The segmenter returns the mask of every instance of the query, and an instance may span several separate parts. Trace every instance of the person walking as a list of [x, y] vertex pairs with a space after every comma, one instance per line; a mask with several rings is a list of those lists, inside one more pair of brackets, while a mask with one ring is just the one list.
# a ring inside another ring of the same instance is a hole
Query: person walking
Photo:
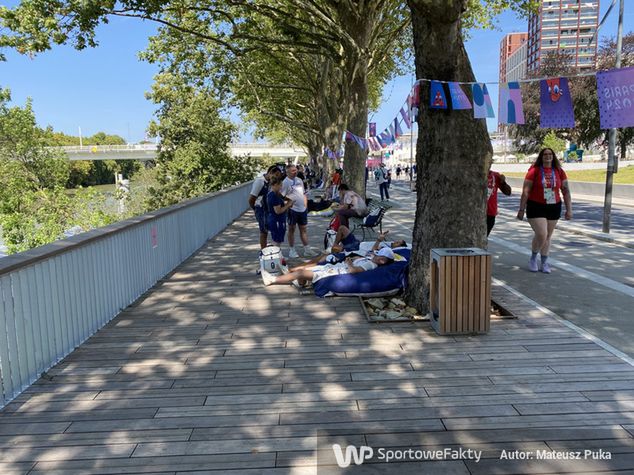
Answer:
[[[565, 207], [565, 220], [572, 220], [572, 207], [571, 196], [567, 176], [553, 150], [549, 148], [543, 148], [539, 154], [535, 162], [529, 169], [525, 177], [517, 218], [523, 220], [525, 212], [529, 223], [534, 233], [531, 245], [531, 257], [529, 261], [529, 269], [532, 273], [540, 270], [544, 273], [551, 274], [551, 268], [548, 260], [551, 240], [562, 210], [562, 194]], [[537, 262], [537, 254], [540, 254], [541, 266]]]
[[381, 162], [378, 172], [378, 178], [377, 182], [379, 185], [381, 200], [382, 202], [385, 199], [390, 200], [388, 188], [388, 175], [385, 169], [385, 164]]
[[498, 213], [498, 203], [497, 194], [498, 190], [502, 191], [505, 195], [510, 196], [512, 191], [510, 186], [506, 181], [505, 176], [497, 172], [491, 170], [488, 172], [487, 189], [487, 237], [488, 237], [495, 224], [496, 217]]

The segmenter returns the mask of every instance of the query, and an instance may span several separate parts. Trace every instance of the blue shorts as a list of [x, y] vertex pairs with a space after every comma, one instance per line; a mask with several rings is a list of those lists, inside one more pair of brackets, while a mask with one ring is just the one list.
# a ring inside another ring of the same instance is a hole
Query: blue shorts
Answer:
[[256, 206], [254, 209], [255, 217], [258, 224], [260, 233], [268, 233], [267, 224], [267, 213], [264, 208], [260, 206]]
[[269, 219], [268, 223], [268, 227], [271, 235], [271, 239], [275, 242], [280, 243], [284, 242], [285, 235], [286, 231], [286, 224], [285, 220]]
[[344, 250], [349, 252], [359, 250], [360, 244], [360, 243], [354, 235], [354, 234], [350, 233], [349, 235], [340, 242], [343, 246]]
[[307, 225], [307, 219], [308, 211], [306, 210], [302, 212], [298, 212], [291, 209], [289, 212], [288, 221], [289, 225], [293, 226], [296, 224], [302, 226]]

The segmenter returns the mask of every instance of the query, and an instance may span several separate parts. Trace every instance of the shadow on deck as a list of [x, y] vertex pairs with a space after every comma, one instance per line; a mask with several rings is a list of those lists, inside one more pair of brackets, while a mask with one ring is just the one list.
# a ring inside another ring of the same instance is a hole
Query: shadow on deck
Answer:
[[[41, 378], [0, 413], [0, 474], [224, 473], [251, 474], [315, 473], [319, 452], [320, 473], [580, 473], [634, 469], [634, 368], [550, 317], [528, 307], [518, 320], [496, 320], [489, 335], [473, 337], [439, 337], [427, 323], [368, 324], [356, 299], [301, 297], [291, 286], [263, 287], [256, 274], [257, 233], [251, 216], [246, 214]], [[362, 465], [338, 469], [331, 447], [333, 443], [372, 446], [374, 457]], [[414, 449], [409, 456], [427, 455], [427, 460], [380, 460], [380, 448]], [[503, 451], [522, 451], [529, 460], [499, 459]], [[327, 220], [322, 219], [314, 225], [314, 236], [320, 236]], [[611, 460], [592, 459], [600, 450], [611, 453]], [[540, 459], [555, 454], [565, 460]], [[579, 459], [568, 459], [576, 451], [581, 451]]]

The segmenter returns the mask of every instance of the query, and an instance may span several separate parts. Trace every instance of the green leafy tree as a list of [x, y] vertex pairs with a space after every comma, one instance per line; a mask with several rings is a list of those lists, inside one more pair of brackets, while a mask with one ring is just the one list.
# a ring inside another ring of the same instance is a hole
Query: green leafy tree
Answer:
[[542, 145], [545, 148], [550, 148], [558, 154], [561, 154], [566, 148], [566, 141], [563, 139], [558, 137], [554, 131], [549, 131], [544, 138]]
[[65, 231], [77, 225], [84, 229], [110, 222], [115, 217], [109, 217], [101, 211], [101, 203], [93, 196], [89, 200], [68, 194], [64, 188], [70, 177], [70, 162], [59, 152], [46, 147], [46, 132], [37, 127], [30, 100], [24, 107], [10, 106], [10, 95], [8, 90], [1, 90], [0, 95], [0, 224], [4, 241], [10, 253], [22, 251], [63, 238]]
[[[394, 73], [400, 49], [405, 48], [409, 21], [406, 5], [400, 0], [373, 0], [366, 2], [342, 2], [334, 0], [309, 1], [305, 0], [215, 0], [204, 2], [177, 2], [129, 1], [100, 3], [67, 1], [42, 3], [38, 0], [23, 0], [15, 9], [0, 9], [0, 20], [7, 29], [5, 34], [0, 36], [0, 46], [5, 45], [24, 53], [37, 53], [50, 48], [52, 44], [71, 42], [79, 49], [96, 45], [95, 27], [112, 15], [141, 18], [158, 22], [181, 33], [181, 38], [196, 37], [212, 44], [234, 61], [254, 51], [277, 52], [281, 55], [302, 57], [306, 64], [309, 55], [321, 55], [333, 60], [331, 73], [340, 75], [340, 98], [335, 99], [337, 106], [342, 109], [344, 118], [327, 127], [334, 137], [341, 136], [334, 131], [346, 127], [358, 135], [365, 136], [369, 101], [369, 75], [373, 70], [377, 75]], [[356, 189], [363, 190], [365, 154], [356, 144], [346, 146], [346, 167], [349, 184]], [[312, 139], [308, 144], [314, 149], [319, 148], [319, 140]], [[331, 140], [327, 137], [320, 140], [327, 143]], [[274, 111], [261, 110], [266, 115]]]
[[156, 178], [159, 185], [151, 189], [150, 206], [154, 208], [166, 206], [206, 193], [216, 191], [226, 186], [252, 179], [261, 166], [257, 160], [246, 157], [232, 157], [228, 147], [234, 133], [234, 126], [220, 115], [221, 104], [209, 91], [203, 88], [197, 89], [183, 83], [182, 78], [163, 71], [157, 77], [149, 97], [160, 106], [158, 114], [159, 121], [150, 125], [150, 134], [161, 137], [156, 164]]

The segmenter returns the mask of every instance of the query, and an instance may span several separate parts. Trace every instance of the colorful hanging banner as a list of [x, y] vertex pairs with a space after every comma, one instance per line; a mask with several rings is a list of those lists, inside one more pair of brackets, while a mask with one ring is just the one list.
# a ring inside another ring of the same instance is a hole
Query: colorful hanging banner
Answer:
[[555, 79], [545, 79], [540, 82], [540, 104], [541, 108], [540, 117], [540, 128], [575, 128], [575, 122], [573, 105], [567, 78], [557, 78]]
[[634, 67], [630, 67], [597, 73], [597, 81], [600, 122], [601, 129], [630, 127], [634, 126]]
[[397, 138], [403, 135], [403, 133], [399, 123], [398, 118], [395, 118], [394, 121], [394, 125], [395, 135], [394, 133], [395, 138]]
[[430, 92], [430, 108], [435, 109], [448, 109], [447, 101], [443, 86], [439, 81], [431, 81]]
[[374, 122], [370, 122], [369, 125], [369, 137], [375, 137], [376, 135], [376, 123]]
[[409, 108], [406, 109], [404, 106], [400, 111], [401, 115], [403, 118], [404, 122], [409, 130], [410, 128], [411, 130], [411, 120], [409, 114]]
[[499, 90], [499, 109], [498, 114], [499, 120], [499, 124], [524, 124], [523, 104], [522, 101], [520, 85], [518, 82], [511, 82], [507, 83], [501, 83]]
[[473, 108], [468, 98], [462, 89], [458, 82], [449, 82], [448, 84], [452, 105], [452, 109], [457, 110], [468, 110]]
[[485, 83], [477, 83], [472, 85], [473, 106], [474, 114], [474, 118], [494, 118], [495, 116], [491, 100]]

